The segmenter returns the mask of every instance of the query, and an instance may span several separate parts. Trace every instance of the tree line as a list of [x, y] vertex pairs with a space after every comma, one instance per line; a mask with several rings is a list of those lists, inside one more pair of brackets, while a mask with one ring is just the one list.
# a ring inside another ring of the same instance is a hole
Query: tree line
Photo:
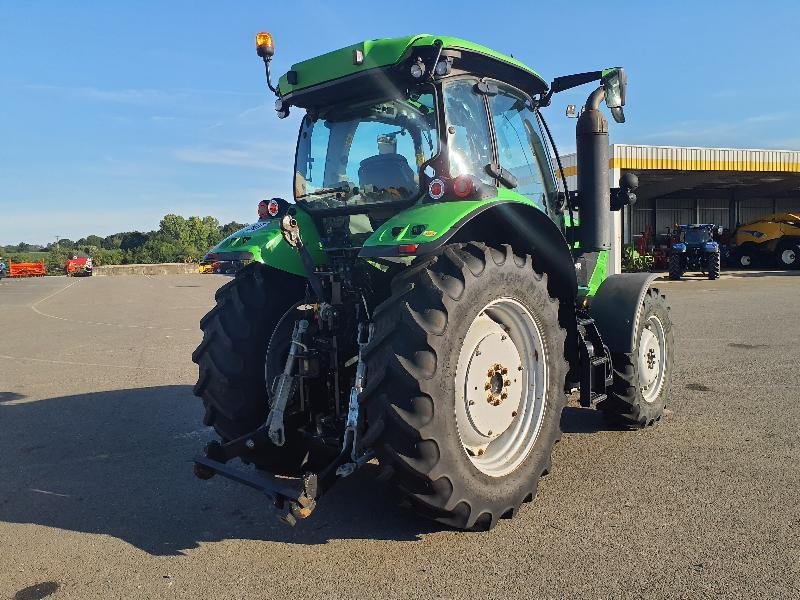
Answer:
[[94, 265], [134, 264], [174, 262], [198, 262], [208, 250], [230, 234], [246, 225], [235, 222], [222, 225], [212, 216], [201, 217], [193, 216], [187, 218], [169, 213], [161, 219], [158, 230], [147, 232], [133, 231], [116, 233], [108, 236], [89, 235], [76, 241], [64, 238], [44, 246], [22, 242], [16, 245], [0, 246], [0, 257], [13, 262], [45, 261], [48, 273], [63, 273], [66, 260], [76, 255], [92, 257]]

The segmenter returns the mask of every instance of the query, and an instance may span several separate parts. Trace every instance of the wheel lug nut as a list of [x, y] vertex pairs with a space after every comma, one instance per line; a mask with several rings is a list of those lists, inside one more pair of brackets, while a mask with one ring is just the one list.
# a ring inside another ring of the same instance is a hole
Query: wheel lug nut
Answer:
[[507, 399], [508, 395], [508, 394], [504, 392], [504, 393], [501, 394], [501, 399]]
[[506, 387], [510, 386], [511, 382], [510, 380], [506, 379], [504, 382], [504, 387]]
[[514, 411], [510, 414], [512, 414], [512, 418], [515, 418], [517, 415], [517, 411]]
[[508, 373], [508, 369], [504, 367], [503, 367], [501, 371], [502, 374], [505, 375]]

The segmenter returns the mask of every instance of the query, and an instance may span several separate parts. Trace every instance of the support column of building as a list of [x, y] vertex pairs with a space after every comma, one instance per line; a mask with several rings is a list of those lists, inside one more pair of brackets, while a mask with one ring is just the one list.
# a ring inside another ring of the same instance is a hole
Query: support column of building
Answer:
[[[610, 225], [611, 229], [611, 247], [609, 253], [609, 259], [607, 269], [608, 274], [614, 274], [621, 273], [622, 269], [621, 261], [622, 257], [622, 218], [621, 211], [613, 211]], [[614, 153], [615, 147], [613, 144], [609, 146], [609, 162], [611, 167], [609, 170], [609, 187], [612, 188], [618, 187], [621, 174], [621, 170], [615, 166]]]
[[729, 230], [734, 231], [738, 225], [739, 209], [739, 203], [737, 199], [736, 200], [735, 190], [732, 189], [730, 194], [729, 203]]

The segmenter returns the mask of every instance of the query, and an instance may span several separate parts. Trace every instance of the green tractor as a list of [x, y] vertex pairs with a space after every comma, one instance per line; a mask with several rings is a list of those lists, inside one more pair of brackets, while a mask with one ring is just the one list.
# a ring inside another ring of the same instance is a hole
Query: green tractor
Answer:
[[[204, 401], [206, 422], [221, 436], [195, 458], [195, 475], [204, 479], [218, 474], [262, 491], [288, 524], [308, 516], [333, 484], [371, 461], [405, 504], [421, 515], [459, 529], [489, 529], [534, 497], [540, 477], [551, 469], [551, 450], [561, 436], [560, 419], [569, 393], [579, 391], [580, 403], [632, 428], [651, 426], [663, 416], [673, 364], [673, 335], [668, 306], [647, 273], [608, 274], [611, 211], [634, 201], [635, 177], [624, 178], [619, 188], [608, 188], [608, 124], [599, 107], [604, 100], [617, 122], [624, 122], [626, 75], [620, 67], [556, 78], [550, 85], [522, 62], [460, 38], [426, 35], [366, 41], [294, 65], [274, 87], [269, 74], [274, 47], [270, 34], [258, 34], [257, 45], [280, 118], [295, 110], [305, 111], [296, 148], [293, 203], [282, 200], [259, 232], [266, 240], [259, 257], [218, 290], [215, 306], [201, 321], [204, 338], [192, 356], [200, 371], [194, 393]], [[597, 81], [601, 84], [590, 95], [577, 123], [578, 191], [559, 190], [555, 175], [564, 171], [541, 111], [556, 92]], [[230, 466], [236, 457], [253, 468]]]

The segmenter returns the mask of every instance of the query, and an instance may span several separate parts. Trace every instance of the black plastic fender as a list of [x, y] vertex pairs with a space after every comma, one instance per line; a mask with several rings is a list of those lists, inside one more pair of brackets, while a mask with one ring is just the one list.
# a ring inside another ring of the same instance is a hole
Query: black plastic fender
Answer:
[[542, 211], [532, 206], [518, 202], [499, 201], [472, 213], [462, 222], [457, 224], [448, 235], [437, 241], [441, 243], [481, 241], [490, 245], [510, 244], [518, 254], [531, 254], [534, 258], [534, 269], [548, 273], [550, 291], [563, 302], [573, 306], [577, 292], [577, 280], [573, 255], [563, 234], [557, 225]]
[[599, 287], [589, 305], [589, 313], [596, 323], [604, 342], [612, 352], [625, 353], [633, 352], [636, 342], [635, 337], [638, 327], [639, 308], [650, 285], [658, 276], [651, 273], [625, 273], [608, 276]]

